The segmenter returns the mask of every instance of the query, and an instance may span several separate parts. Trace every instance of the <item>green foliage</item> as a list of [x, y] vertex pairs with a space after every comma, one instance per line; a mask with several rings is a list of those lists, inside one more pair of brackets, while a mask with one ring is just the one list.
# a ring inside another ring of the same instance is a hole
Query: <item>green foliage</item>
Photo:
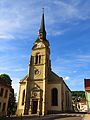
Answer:
[[72, 91], [72, 97], [76, 97], [85, 98], [85, 92], [83, 91]]
[[73, 108], [75, 112], [79, 112], [79, 108], [80, 109], [78, 104], [79, 104], [80, 101], [84, 98], [85, 98], [85, 92], [83, 91], [72, 91], [72, 100]]
[[1, 79], [6, 81], [9, 85], [11, 85], [11, 81], [12, 81], [10, 77], [8, 76], [10, 75], [5, 74], [1, 74], [0, 77]]
[[9, 99], [8, 106], [7, 114], [10, 115], [14, 115], [16, 112], [17, 105], [16, 102], [16, 97], [14, 93], [14, 89], [11, 89], [10, 95]]

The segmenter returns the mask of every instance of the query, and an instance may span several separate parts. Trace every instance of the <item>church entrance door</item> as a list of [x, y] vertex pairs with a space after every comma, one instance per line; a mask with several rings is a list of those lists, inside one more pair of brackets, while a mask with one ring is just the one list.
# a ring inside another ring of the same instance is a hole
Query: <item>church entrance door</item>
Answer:
[[33, 100], [32, 103], [32, 114], [37, 114], [38, 102], [38, 100]]

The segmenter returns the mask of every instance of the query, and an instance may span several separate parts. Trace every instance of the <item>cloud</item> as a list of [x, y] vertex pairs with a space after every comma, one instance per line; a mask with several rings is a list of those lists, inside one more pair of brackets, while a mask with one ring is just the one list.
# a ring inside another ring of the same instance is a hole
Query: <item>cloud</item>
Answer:
[[10, 40], [14, 39], [14, 36], [9, 34], [0, 34], [0, 40], [5, 39], [9, 39]]
[[77, 73], [76, 69], [75, 71], [74, 69], [73, 73]]
[[[89, 9], [89, 5], [88, 7], [89, 1], [87, 2], [87, 6], [85, 6], [83, 5], [84, 3], [80, 2], [82, 1], [76, 2], [77, 1], [72, 2], [73, 0], [69, 2], [57, 0], [56, 0], [49, 2], [49, 5], [51, 2], [52, 6], [48, 8], [48, 15], [52, 9], [53, 7], [53, 12], [49, 15], [48, 16], [52, 17], [50, 18], [52, 19], [48, 18], [50, 21], [50, 23], [53, 19], [53, 23], [52, 21], [53, 24], [60, 23], [70, 23], [75, 22], [79, 20], [85, 20], [90, 18], [90, 15], [88, 11], [87, 13], [87, 9]], [[78, 5], [81, 3], [83, 4], [81, 5]]]
[[90, 63], [90, 55], [86, 54], [87, 55], [77, 55], [77, 60], [84, 63]]
[[26, 68], [15, 68], [17, 69], [13, 69], [13, 71], [19, 72], [23, 72], [26, 71]]
[[57, 36], [62, 35], [70, 29], [68, 29], [67, 28], [62, 30], [58, 29], [51, 31], [49, 31], [49, 35], [50, 34], [53, 36]]
[[[9, 2], [10, 1], [6, 2], [5, 0], [2, 2], [0, 2], [1, 5], [0, 16], [2, 16], [0, 20], [0, 35], [3, 31], [3, 35], [1, 35], [2, 38], [11, 37], [12, 35], [15, 36], [13, 35], [18, 36], [15, 34], [24, 34], [25, 36], [25, 32], [27, 35], [27, 31], [29, 31], [33, 32], [33, 29], [35, 25], [32, 24], [36, 24], [38, 20], [37, 19], [37, 14], [36, 16], [35, 14], [35, 9], [33, 12], [33, 8], [29, 6], [30, 2], [28, 1], [29, 2], [24, 2], [20, 0], [21, 1], [15, 2], [17, 1]], [[21, 6], [23, 5], [24, 7]], [[35, 15], [36, 17], [35, 19]], [[8, 34], [9, 32], [9, 36]], [[9, 7], [6, 7], [7, 6]]]
[[[0, 57], [0, 64], [1, 64], [0, 68], [0, 72], [3, 73], [3, 72], [6, 73], [13, 73], [17, 74], [18, 73], [22, 73], [26, 71], [27, 71], [28, 67], [27, 69], [28, 65], [26, 66], [24, 63], [24, 59], [26, 62], [27, 57], [26, 56], [28, 55], [20, 55], [18, 59], [16, 56], [11, 56], [11, 54], [9, 55], [4, 55]], [[22, 59], [23, 59], [23, 60], [22, 61]]]
[[69, 80], [71, 78], [68, 76], [62, 78], [65, 80]]
[[4, 67], [0, 67], [0, 71], [9, 72], [23, 72], [27, 70], [26, 68], [16, 68], [16, 66], [14, 67], [15, 66], [11, 67], [5, 66], [7, 67], [2, 66]]
[[89, 71], [90, 58], [90, 54], [69, 54], [68, 52], [68, 55], [66, 54], [60, 58], [60, 57], [55, 58], [54, 63], [52, 64], [54, 71], [55, 71], [59, 74], [65, 76], [69, 76], [70, 78], [70, 79], [75, 76], [76, 79], [76, 76], [83, 78], [82, 79], [89, 74], [90, 70]]
[[68, 56], [66, 55], [67, 56], [63, 55], [65, 56], [60, 58], [58, 56], [57, 60], [55, 57], [54, 64], [52, 64], [52, 67], [55, 72], [59, 75], [63, 77], [67, 82], [67, 83], [73, 90], [73, 85], [74, 87], [75, 83], [76, 85], [78, 80], [81, 81], [78, 85], [77, 87], [80, 89], [79, 86], [81, 86], [81, 88], [85, 88], [83, 86], [83, 81], [86, 76], [87, 79], [87, 77], [89, 78], [90, 77], [89, 74], [90, 73], [89, 66], [90, 60], [89, 62], [90, 58], [90, 55], [88, 54], [84, 55], [82, 54], [74, 55], [76, 54], [72, 55], [68, 54]]
[[[32, 32], [33, 36], [37, 29], [37, 32], [39, 27], [40, 21], [41, 12], [40, 14], [42, 3], [41, 5], [42, 1], [41, 0], [35, 1], [37, 0], [29, 1], [30, 0], [23, 1], [19, 0], [18, 2], [14, 0], [15, 1], [8, 1], [4, 0], [2, 1], [4, 2], [0, 1], [0, 7], [1, 5], [0, 12], [0, 17], [1, 15], [0, 22], [0, 35], [2, 31], [3, 33], [3, 35], [1, 35], [1, 38], [7, 39], [5, 38], [11, 39], [17, 36], [18, 38], [20, 35], [20, 34], [24, 36], [27, 35], [29, 36], [30, 32], [31, 34]], [[51, 33], [55, 34], [56, 35], [60, 35], [64, 33], [65, 32], [63, 28], [62, 27], [62, 31], [58, 31], [57, 27], [56, 29], [55, 27], [57, 23], [70, 23], [77, 20], [84, 20], [89, 19], [90, 15], [89, 12], [90, 14], [88, 7], [89, 9], [89, 2], [88, 0], [84, 3], [81, 2], [83, 1], [72, 0], [69, 2], [57, 0], [51, 1], [53, 0], [51, 0], [47, 2], [45, 1], [43, 6], [46, 8], [45, 11], [46, 22], [48, 29], [48, 31], [52, 31]], [[51, 27], [55, 29], [51, 29], [50, 25], [51, 26], [53, 26]], [[51, 12], [52, 10], [53, 7], [53, 12]], [[38, 5], [37, 7], [37, 3], [38, 1]], [[79, 4], [83, 3], [82, 4], [82, 5]]]
[[63, 13], [65, 14], [62, 14], [62, 18], [63, 16], [66, 20], [69, 19], [73, 20], [78, 19], [85, 20], [89, 18], [90, 18], [90, 14], [89, 5], [88, 5], [90, 1], [87, 0], [86, 2], [83, 2], [79, 0], [78, 1], [76, 0], [71, 0], [70, 2], [68, 1], [69, 2], [62, 1], [64, 2], [56, 0], [54, 2], [54, 4], [57, 4], [55, 5], [61, 8], [58, 10], [60, 12], [59, 10], [61, 9], [61, 13]]
[[[13, 47], [8, 45], [3, 44], [5, 45], [3, 46], [4, 45], [0, 46], [0, 52], [5, 52], [13, 50], [11, 51], [13, 51], [16, 49], [13, 45]], [[1, 55], [0, 61], [1, 59], [3, 61], [4, 60]], [[11, 40], [10, 38], [9, 40]], [[6, 38], [6, 40], [7, 40], [7, 39]]]
[[[60, 57], [56, 57], [58, 58], [53, 62], [55, 62], [59, 65], [60, 65], [63, 70], [67, 70], [67, 67], [71, 67], [71, 69], [73, 64], [73, 67], [77, 68], [81, 67], [85, 67], [88, 66], [89, 62], [90, 64], [90, 54], [83, 54], [85, 55], [81, 54], [76, 55], [78, 54], [72, 54], [70, 53], [69, 55], [69, 52], [67, 56], [67, 54], [63, 55], [65, 56], [61, 58]], [[76, 70], [74, 70], [74, 73], [76, 73]], [[66, 67], [65, 68], [65, 66], [66, 66]]]
[[[57, 31], [52, 31], [51, 35], [54, 35], [55, 36], [64, 34], [64, 31], [59, 31], [61, 30]], [[49, 34], [50, 34], [50, 33], [49, 32]]]

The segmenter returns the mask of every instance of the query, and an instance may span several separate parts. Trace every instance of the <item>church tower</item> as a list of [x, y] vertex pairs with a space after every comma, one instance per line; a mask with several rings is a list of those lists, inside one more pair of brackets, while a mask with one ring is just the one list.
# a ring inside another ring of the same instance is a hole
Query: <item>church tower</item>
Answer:
[[30, 110], [30, 114], [34, 113], [35, 115], [38, 111], [38, 114], [44, 114], [42, 115], [46, 114], [46, 100], [47, 84], [48, 76], [50, 69], [50, 52], [49, 43], [46, 38], [45, 22], [44, 19], [44, 11], [42, 14], [41, 23], [39, 31], [37, 40], [35, 41], [33, 46], [32, 49], [32, 53], [29, 66], [29, 78], [30, 82], [29, 80], [31, 86], [29, 86], [30, 90], [28, 91], [31, 91], [30, 100], [30, 106], [31, 106]]
[[[20, 82], [20, 87], [19, 102], [22, 101], [21, 103], [23, 103], [24, 107], [23, 105], [23, 110], [22, 114], [31, 114], [29, 115], [35, 114], [39, 114], [37, 115], [41, 114], [43, 115], [47, 114], [47, 93], [46, 95], [47, 91], [47, 84], [49, 73], [51, 69], [50, 60], [50, 52], [49, 43], [47, 39], [46, 38], [45, 22], [44, 19], [44, 11], [43, 11], [41, 19], [40, 30], [39, 28], [38, 37], [36, 41], [35, 41], [33, 46], [32, 49], [32, 53], [30, 58], [29, 69], [29, 75]], [[22, 92], [22, 97], [20, 97], [20, 95]], [[19, 105], [21, 105], [18, 103], [18, 107], [20, 107]], [[17, 111], [19, 110], [20, 111], [18, 108]], [[22, 108], [22, 105], [21, 107]]]
[[39, 30], [37, 39], [34, 43], [33, 47], [32, 48], [32, 53], [30, 58], [29, 67], [29, 72], [20, 82], [19, 93], [17, 111], [17, 115], [38, 115], [44, 115], [48, 113], [54, 113], [71, 110], [71, 92], [70, 90], [64, 81], [62, 77], [60, 77], [51, 70], [50, 52], [50, 48], [48, 40], [46, 38], [46, 34], [44, 16], [44, 11], [43, 11], [41, 19], [40, 29]]
[[44, 12], [42, 15], [40, 28], [39, 31], [37, 40], [35, 41], [33, 46], [32, 49], [32, 53], [29, 66], [29, 71], [30, 79], [34, 79], [34, 80], [38, 79], [42, 79], [42, 80], [47, 77], [48, 73], [50, 69], [50, 52], [49, 43], [47, 39], [46, 38], [45, 24], [44, 19]]

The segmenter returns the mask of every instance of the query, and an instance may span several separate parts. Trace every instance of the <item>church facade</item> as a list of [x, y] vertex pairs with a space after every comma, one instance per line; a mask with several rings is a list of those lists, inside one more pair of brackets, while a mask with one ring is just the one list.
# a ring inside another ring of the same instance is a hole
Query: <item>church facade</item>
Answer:
[[19, 94], [18, 98], [17, 115], [36, 115], [34, 114], [41, 115], [45, 115], [49, 113], [55, 113], [60, 112], [71, 111], [72, 109], [72, 101], [71, 92], [70, 90], [64, 81], [62, 77], [60, 77], [51, 70], [50, 51], [49, 41], [46, 39], [46, 35], [44, 19], [44, 12], [42, 15], [40, 28], [39, 31], [38, 38], [34, 43], [33, 47], [32, 48], [32, 52], [29, 65], [29, 73], [20, 81]]

